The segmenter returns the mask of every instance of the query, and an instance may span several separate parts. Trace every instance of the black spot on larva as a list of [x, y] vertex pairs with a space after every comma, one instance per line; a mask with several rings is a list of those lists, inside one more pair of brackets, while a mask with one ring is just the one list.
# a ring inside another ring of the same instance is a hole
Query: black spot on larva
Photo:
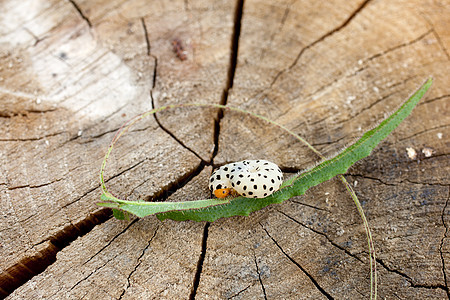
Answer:
[[267, 188], [267, 186], [265, 185], [263, 185], [263, 189], [266, 190]]
[[269, 172], [270, 170], [271, 169], [266, 169], [264, 170]]
[[247, 175], [247, 178], [251, 177], [250, 176], [250, 175], [251, 174]]
[[235, 186], [233, 182], [231, 183], [232, 185], [233, 188]]
[[264, 193], [264, 197], [268, 196], [267, 195], [267, 193]]
[[236, 169], [231, 169], [231, 171], [232, 173], [236, 171]]
[[261, 175], [259, 172], [258, 174], [259, 178]]
[[217, 180], [220, 180], [221, 178], [220, 174], [219, 176], [218, 174], [216, 177]]
[[[251, 178], [250, 181], [253, 182], [254, 182], [254, 178]], [[250, 176], [250, 175], [249, 174], [249, 176]]]
[[245, 176], [243, 174], [239, 174], [239, 177], [242, 178]]
[[243, 168], [239, 167], [238, 166], [238, 170], [241, 170]]
[[257, 198], [258, 198], [256, 195], [252, 197], [256, 199]]
[[243, 186], [243, 190], [246, 190], [247, 188], [247, 186]]
[[251, 191], [248, 192], [249, 195], [253, 195], [253, 192]]
[[265, 178], [267, 178], [267, 175], [262, 176]]
[[256, 160], [256, 163], [259, 163], [260, 161], [261, 160]]
[[216, 189], [221, 189], [222, 187], [222, 185], [220, 184], [218, 184], [215, 189], [218, 190]]
[[214, 177], [211, 177], [210, 180], [211, 184], [214, 180]]
[[247, 193], [242, 193], [242, 197], [243, 195], [245, 198], [246, 194]]
[[224, 171], [228, 171], [228, 167], [224, 167], [223, 169]]
[[267, 163], [264, 163], [264, 165], [268, 165], [270, 163], [265, 162]]
[[237, 185], [239, 186], [241, 183], [241, 181], [237, 181], [236, 184]]
[[275, 181], [274, 178], [273, 180], [272, 178], [271, 181], [274, 185]]
[[227, 173], [226, 176], [226, 178], [229, 178], [230, 176], [231, 175]]
[[234, 175], [231, 175], [230, 179], [231, 181], [234, 177]]
[[256, 171], [259, 171], [261, 169], [258, 167], [257, 166]]
[[281, 180], [281, 177], [279, 176], [276, 177], [278, 178], [276, 179]]
[[270, 187], [269, 191], [273, 191], [273, 187]]
[[257, 185], [254, 185], [253, 187], [256, 191], [257, 189]]

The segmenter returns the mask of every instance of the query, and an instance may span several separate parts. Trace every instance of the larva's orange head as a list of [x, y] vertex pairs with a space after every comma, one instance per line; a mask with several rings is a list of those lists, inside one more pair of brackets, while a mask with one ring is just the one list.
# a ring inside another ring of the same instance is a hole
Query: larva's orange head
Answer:
[[218, 189], [214, 190], [214, 195], [218, 198], [223, 198], [229, 195], [231, 191], [231, 189], [229, 188], [226, 188], [222, 189]]

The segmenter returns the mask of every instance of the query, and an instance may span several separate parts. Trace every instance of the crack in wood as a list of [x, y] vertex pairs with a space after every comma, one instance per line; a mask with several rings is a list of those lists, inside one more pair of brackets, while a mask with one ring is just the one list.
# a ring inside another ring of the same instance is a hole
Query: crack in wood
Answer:
[[122, 298], [130, 286], [131, 284], [130, 279], [131, 277], [136, 271], [142, 262], [142, 258], [147, 251], [150, 246], [151, 243], [156, 235], [158, 231], [159, 227], [157, 227], [153, 235], [148, 242], [147, 245], [142, 251], [140, 255], [137, 260], [137, 263], [132, 271], [128, 274], [127, 279], [127, 285], [124, 289], [119, 297], [119, 299], [123, 299]]
[[[389, 53], [402, 48], [410, 46], [424, 39], [432, 30], [429, 30], [424, 33], [420, 35], [416, 38], [412, 40], [387, 49], [362, 60], [362, 63], [365, 64], [375, 59], [383, 56]], [[364, 66], [362, 67], [351, 74], [346, 76], [346, 78], [354, 77], [355, 76], [362, 71], [368, 68], [366, 67], [368, 66]]]
[[291, 7], [298, 0], [292, 0], [291, 2], [286, 5], [284, 13], [282, 17], [276, 30], [273, 31], [268, 40], [267, 45], [266, 47], [262, 48], [260, 58], [258, 59], [262, 60], [264, 59], [267, 49], [268, 49], [272, 48], [272, 44], [274, 39], [277, 34], [281, 33], [288, 15], [289, 15]]
[[[160, 128], [161, 129], [179, 144], [184, 148], [190, 152], [194, 155], [199, 159], [201, 160], [201, 162], [206, 164], [207, 162], [203, 160], [199, 154], [189, 147], [178, 138], [177, 138], [175, 134], [173, 133], [168, 129], [164, 126], [162, 124], [157, 116], [157, 113], [154, 113], [153, 116], [156, 122]], [[152, 106], [154, 109], [155, 105], [152, 91], [150, 91], [150, 94]]]
[[436, 130], [443, 129], [450, 127], [450, 124], [446, 124], [444, 125], [438, 126], [430, 128], [428, 128], [422, 131], [415, 133], [412, 135], [408, 136], [404, 138], [399, 139], [398, 141], [401, 142], [405, 140], [407, 140], [415, 137], [429, 132], [432, 131]]
[[398, 45], [383, 51], [379, 53], [375, 54], [368, 58], [363, 60], [364, 64], [365, 63], [369, 62], [377, 58], [385, 55], [396, 50], [406, 47], [410, 46], [422, 40], [433, 31], [431, 30], [429, 30], [424, 33], [420, 35], [416, 38], [412, 40]]
[[28, 184], [24, 185], [9, 187], [8, 185], [7, 189], [11, 191], [12, 190], [14, 190], [26, 188], [32, 189], [44, 187], [55, 183], [60, 181], [66, 178], [67, 177], [60, 177], [62, 178], [58, 178], [50, 182], [42, 183], [43, 184], [32, 185]]
[[95, 273], [101, 269], [105, 266], [111, 261], [115, 259], [115, 258], [121, 254], [117, 253], [116, 255], [111, 258], [107, 260], [100, 266], [96, 268], [86, 276], [74, 284], [69, 290], [70, 291], [71, 291], [75, 288], [80, 284], [85, 281], [89, 278]]
[[52, 137], [63, 134], [67, 134], [67, 131], [60, 131], [51, 134], [45, 135], [39, 137], [23, 138], [16, 138], [12, 139], [4, 138], [0, 138], [0, 142], [19, 142], [36, 141], [43, 140], [49, 137]]
[[[153, 90], [156, 86], [157, 72], [158, 58], [151, 53], [151, 46], [149, 36], [144, 18], [141, 18], [141, 23], [143, 28], [146, 45], [147, 52], [147, 56], [154, 58], [154, 67], [153, 72], [152, 87], [149, 93], [150, 95], [152, 107], [153, 109], [156, 107], [153, 95]], [[157, 116], [157, 113], [154, 113], [153, 116], [160, 129], [161, 129], [179, 144], [184, 148], [193, 154], [204, 163], [207, 163], [200, 156], [199, 154], [189, 147], [178, 138], [176, 137], [177, 136], [164, 126], [162, 124]]]
[[[362, 174], [346, 173], [345, 176], [357, 177], [359, 178], [371, 180], [376, 181], [383, 185], [390, 186], [398, 186], [401, 184], [408, 183], [416, 185], [424, 185], [435, 186], [448, 187], [449, 185], [450, 184], [439, 183], [435, 183], [421, 182], [413, 181], [409, 179], [401, 180], [394, 183], [388, 183], [384, 181], [379, 178], [365, 175]], [[431, 158], [426, 158], [429, 159]]]
[[145, 201], [157, 202], [161, 202], [166, 200], [170, 196], [178, 190], [182, 188], [188, 184], [191, 180], [201, 173], [206, 165], [202, 160], [191, 172], [187, 172], [180, 176], [177, 180], [173, 181], [166, 185], [162, 187], [156, 192], [152, 196], [148, 196], [144, 197]]
[[317, 39], [305, 47], [301, 49], [294, 61], [289, 67], [284, 69], [277, 74], [272, 81], [269, 88], [273, 88], [272, 87], [281, 75], [290, 70], [296, 65], [301, 57], [305, 51], [312, 47], [321, 42], [332, 35], [340, 31], [348, 25], [372, 0], [365, 0], [356, 8], [342, 24], [334, 28]]
[[450, 198], [450, 186], [447, 199], [442, 211], [441, 217], [442, 223], [445, 229], [445, 231], [440, 243], [439, 248], [440, 255], [442, 264], [442, 270], [445, 286], [445, 290], [447, 294], [448, 299], [450, 299], [450, 292], [448, 284], [448, 280], [446, 270], [446, 265], [444, 256], [443, 252], [444, 240], [447, 238], [448, 234], [448, 226], [445, 220], [445, 214]]
[[317, 230], [304, 224], [296, 219], [283, 212], [284, 211], [276, 210], [280, 213], [292, 221], [313, 232], [324, 237], [331, 245], [337, 248], [342, 251], [349, 256], [357, 260], [362, 263], [364, 263], [363, 260], [342, 246], [336, 243], [327, 235], [323, 232]]
[[195, 272], [194, 278], [193, 285], [189, 299], [194, 300], [196, 296], [198, 288], [200, 283], [200, 279], [203, 267], [204, 260], [206, 256], [207, 246], [207, 242], [210, 224], [211, 223], [207, 222], [204, 227], [202, 242], [202, 247], [201, 251], [197, 265], [196, 274]]
[[24, 258], [14, 265], [8, 268], [0, 274], [0, 297], [6, 297], [16, 289], [28, 281], [35, 276], [45, 271], [45, 269], [56, 261], [56, 254], [76, 239], [84, 235], [92, 230], [97, 225], [105, 222], [112, 217], [111, 209], [101, 209], [78, 223], [69, 225], [54, 235], [48, 238], [49, 246], [37, 252], [37, 254], [33, 256]]
[[264, 299], [267, 300], [267, 296], [266, 291], [264, 285], [262, 281], [261, 274], [259, 270], [258, 262], [257, 261], [256, 254], [254, 253], [253, 252], [254, 256], [254, 260], [256, 267], [256, 271], [258, 275], [258, 279], [264, 295]]
[[446, 98], [450, 97], [450, 94], [445, 94], [434, 98], [428, 99], [429, 100], [419, 102], [417, 106], [420, 106], [432, 103], [432, 102], [439, 101]]
[[[229, 64], [227, 80], [225, 88], [224, 88], [220, 102], [221, 105], [226, 105], [228, 100], [229, 91], [233, 87], [235, 72], [236, 72], [238, 52], [239, 48], [239, 42], [241, 30], [241, 26], [243, 15], [244, 0], [237, 0], [234, 18], [234, 25], [231, 43], [231, 52]], [[216, 156], [219, 150], [219, 146], [220, 124], [222, 119], [224, 115], [224, 110], [220, 108], [217, 114], [214, 125], [214, 146], [211, 164], [213, 164]]]
[[117, 238], [127, 231], [130, 227], [136, 223], [139, 219], [135, 219], [129, 223], [122, 231], [117, 234], [104, 246], [93, 255], [87, 260], [82, 264], [82, 266], [88, 263], [89, 262], [100, 253], [105, 249], [111, 245]]
[[324, 211], [331, 214], [332, 212], [326, 209], [318, 207], [308, 204], [295, 200], [291, 200], [290, 198], [290, 202], [298, 204], [303, 206], [310, 207], [310, 208], [322, 211]]
[[85, 15], [77, 3], [73, 0], [68, 0], [72, 5], [78, 13], [83, 20], [87, 23], [89, 28], [93, 27], [92, 26], [92, 24], [88, 17]]
[[283, 254], [285, 256], [294, 264], [308, 277], [312, 284], [316, 287], [318, 291], [322, 294], [328, 299], [334, 299], [324, 288], [320, 286], [316, 279], [310, 274], [309, 274], [305, 268], [304, 268], [296, 261], [284, 251], [284, 250], [278, 243], [269, 233], [264, 227], [261, 223], [259, 223], [262, 228], [265, 232], [266, 234], [280, 250]]
[[398, 91], [394, 91], [382, 97], [378, 99], [377, 99], [373, 102], [368, 105], [369, 106], [364, 106], [362, 109], [355, 113], [350, 116], [350, 118], [345, 119], [335, 122], [336, 125], [339, 125], [347, 122], [355, 118], [364, 112], [368, 110], [370, 110], [376, 105], [382, 102], [392, 96], [400, 92]]
[[[346, 139], [347, 137], [348, 139], [348, 135], [345, 135], [337, 139], [330, 141], [323, 142], [317, 143], [311, 143], [312, 146], [315, 147], [329, 145], [335, 145], [341, 141]], [[328, 119], [328, 116], [327, 118], [324, 119]], [[355, 138], [357, 137], [352, 137]], [[331, 115], [330, 117], [332, 117]]]
[[[427, 35], [431, 33], [431, 30], [429, 30], [418, 37], [412, 40], [393, 47], [383, 51], [375, 54], [370, 57], [361, 61], [365, 64], [379, 57], [381, 57], [393, 51], [412, 45], [424, 39]], [[310, 98], [332, 86], [341, 80], [353, 77], [359, 73], [367, 68], [367, 66], [363, 66], [351, 74], [338, 78], [334, 79], [333, 81], [328, 83], [309, 94], [304, 97], [306, 98]], [[391, 88], [400, 84], [404, 84], [408, 80], [409, 80], [414, 78], [418, 76], [412, 76], [403, 81], [398, 83], [391, 86]], [[373, 103], [370, 107], [364, 109], [355, 115], [356, 116], [365, 110], [369, 109], [377, 103]], [[391, 96], [397, 92], [390, 94], [387, 97]], [[385, 100], [383, 98], [377, 101]], [[347, 121], [345, 120], [340, 123]], [[289, 69], [293, 67], [292, 65]], [[316, 122], [311, 124], [318, 123]]]
[[382, 259], [378, 258], [376, 258], [377, 263], [381, 265], [383, 268], [389, 272], [394, 273], [400, 276], [406, 280], [410, 285], [410, 287], [415, 288], [436, 289], [440, 289], [446, 291], [449, 289], [444, 285], [440, 284], [431, 285], [429, 284], [424, 284], [414, 283], [412, 278], [406, 274], [398, 270], [389, 267], [384, 263]]
[[[394, 91], [378, 99], [377, 99], [366, 107], [364, 107], [359, 111], [353, 114], [348, 118], [340, 120], [334, 123], [335, 124], [337, 125], [345, 123], [353, 119], [354, 119], [365, 111], [369, 110], [375, 105], [380, 103], [390, 97], [398, 93], [398, 91]], [[392, 88], [399, 85], [403, 85], [410, 80], [411, 80], [417, 77], [416, 75], [407, 78], [388, 87], [386, 88]], [[327, 87], [342, 79], [345, 79], [342, 77], [325, 86], [320, 88], [316, 91], [306, 97], [308, 98], [314, 95], [314, 94]], [[323, 120], [318, 120], [318, 121], [308, 124], [310, 125], [314, 125]], [[331, 116], [331, 115], [323, 119], [325, 120], [333, 116]], [[346, 78], [353, 76], [354, 74], [345, 77]]]
[[431, 28], [431, 32], [432, 30], [433, 34], [438, 42], [438, 43], [442, 49], [448, 60], [450, 60], [450, 55], [448, 51], [445, 46], [445, 45], [442, 41], [439, 35], [435, 29], [431, 21], [425, 14], [422, 14], [422, 16], [429, 25]]
[[46, 113], [53, 112], [57, 111], [57, 108], [50, 108], [48, 109], [27, 109], [15, 111], [8, 110], [8, 109], [1, 111], [0, 112], [0, 118], [10, 119], [18, 116], [22, 117], [26, 117], [30, 114], [39, 114], [41, 115]]
[[[385, 55], [393, 51], [406, 47], [410, 46], [424, 39], [432, 30], [429, 30], [424, 33], [420, 35], [416, 38], [412, 40], [382, 51], [362, 60], [362, 64], [365, 64], [377, 58]], [[351, 74], [346, 76], [345, 78], [349, 78], [355, 76], [359, 73], [367, 69], [367, 66], [363, 66]]]
[[239, 291], [239, 292], [228, 298], [227, 299], [229, 300], [239, 296], [240, 294], [244, 292], [253, 285], [248, 285], [247, 287]]

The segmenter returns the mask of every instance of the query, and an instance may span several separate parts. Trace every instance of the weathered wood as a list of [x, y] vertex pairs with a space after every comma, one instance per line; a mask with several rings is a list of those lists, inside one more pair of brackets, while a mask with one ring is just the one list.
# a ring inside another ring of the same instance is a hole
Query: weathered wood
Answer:
[[[153, 217], [120, 222], [110, 217], [110, 212], [94, 205], [100, 196], [98, 173], [103, 155], [116, 130], [129, 118], [157, 106], [185, 102], [225, 103], [265, 115], [293, 130], [327, 155], [334, 154], [398, 106], [429, 74], [434, 76], [434, 86], [408, 119], [367, 158], [350, 169], [347, 178], [354, 186], [372, 228], [378, 260], [379, 297], [389, 299], [448, 299], [449, 243], [447, 238], [449, 189], [449, 51], [450, 47], [449, 6], [445, 1], [266, 1], [246, 0], [239, 16], [240, 2], [136, 1], [3, 1], [0, 5], [0, 212], [0, 295], [12, 293], [8, 298], [165, 299], [261, 299], [367, 299], [369, 294], [369, 267], [365, 232], [354, 204], [339, 180], [332, 180], [280, 205], [273, 205], [246, 218], [235, 217], [210, 223], [158, 221]], [[106, 171], [107, 184], [114, 193], [127, 198], [163, 199], [174, 190], [168, 201], [208, 198], [207, 182], [212, 166], [241, 159], [263, 158], [271, 160], [288, 170], [302, 169], [318, 161], [316, 156], [293, 138], [263, 122], [227, 111], [216, 128], [217, 110], [178, 109], [145, 119], [119, 141]], [[176, 38], [186, 50], [185, 61], [175, 54], [172, 43]], [[233, 74], [233, 40], [240, 29], [236, 69]], [[408, 157], [406, 148], [414, 148], [418, 157]], [[427, 147], [433, 151], [429, 158], [421, 151]]]

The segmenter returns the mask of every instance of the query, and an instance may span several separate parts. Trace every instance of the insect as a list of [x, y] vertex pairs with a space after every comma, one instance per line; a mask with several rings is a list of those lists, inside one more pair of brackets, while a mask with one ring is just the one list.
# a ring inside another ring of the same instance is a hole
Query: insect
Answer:
[[266, 160], [245, 160], [239, 162], [231, 163], [223, 166], [214, 171], [210, 178], [209, 188], [217, 198], [223, 198], [229, 195], [237, 194], [249, 198], [264, 198], [270, 195], [279, 189], [283, 179], [283, 175], [279, 167], [275, 164]]

